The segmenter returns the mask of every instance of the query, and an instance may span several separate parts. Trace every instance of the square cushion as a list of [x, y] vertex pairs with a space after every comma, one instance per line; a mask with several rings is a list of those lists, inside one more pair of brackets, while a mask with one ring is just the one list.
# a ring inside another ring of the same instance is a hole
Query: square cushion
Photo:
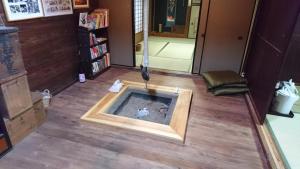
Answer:
[[202, 75], [205, 80], [208, 84], [208, 88], [209, 90], [215, 88], [222, 86], [228, 85], [239, 84], [238, 86], [241, 84], [246, 84], [246, 79], [243, 78], [239, 76], [236, 72], [232, 71], [210, 71], [208, 72], [202, 73]]
[[211, 92], [216, 96], [225, 95], [227, 95], [240, 94], [248, 92], [250, 90], [247, 88], [219, 88], [221, 89], [217, 89]]

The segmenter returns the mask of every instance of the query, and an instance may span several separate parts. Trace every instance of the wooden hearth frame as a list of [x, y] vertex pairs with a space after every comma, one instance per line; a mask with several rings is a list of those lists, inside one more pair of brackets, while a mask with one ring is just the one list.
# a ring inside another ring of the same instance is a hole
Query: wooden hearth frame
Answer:
[[171, 120], [169, 125], [160, 124], [141, 120], [124, 117], [106, 113], [105, 112], [117, 99], [125, 90], [131, 87], [136, 88], [144, 89], [145, 87], [144, 83], [133, 82], [129, 81], [124, 81], [122, 82], [124, 85], [119, 93], [112, 93], [110, 92], [107, 94], [98, 102], [85, 114], [81, 118], [81, 120], [103, 124], [132, 130], [138, 131], [163, 137], [172, 141], [179, 143], [184, 143], [186, 130], [188, 119], [190, 106], [192, 98], [192, 90], [173, 87], [161, 86], [152, 84], [148, 84], [148, 88], [149, 92], [153, 91], [165, 93], [178, 93], [178, 96]]

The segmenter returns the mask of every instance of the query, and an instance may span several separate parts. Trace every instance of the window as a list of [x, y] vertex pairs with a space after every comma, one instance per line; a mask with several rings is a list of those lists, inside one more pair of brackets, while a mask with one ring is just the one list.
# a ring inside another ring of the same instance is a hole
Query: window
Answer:
[[143, 31], [143, 0], [134, 0], [134, 6], [135, 10], [134, 8], [135, 14], [135, 33], [138, 33]]

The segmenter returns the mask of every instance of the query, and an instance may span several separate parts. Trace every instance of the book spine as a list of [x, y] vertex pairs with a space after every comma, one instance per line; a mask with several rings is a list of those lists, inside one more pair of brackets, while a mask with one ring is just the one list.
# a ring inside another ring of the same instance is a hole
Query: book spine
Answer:
[[89, 35], [90, 45], [93, 45], [93, 37], [91, 32]]
[[107, 65], [110, 66], [111, 66], [110, 57], [110, 53], [108, 53], [106, 54], [107, 58]]

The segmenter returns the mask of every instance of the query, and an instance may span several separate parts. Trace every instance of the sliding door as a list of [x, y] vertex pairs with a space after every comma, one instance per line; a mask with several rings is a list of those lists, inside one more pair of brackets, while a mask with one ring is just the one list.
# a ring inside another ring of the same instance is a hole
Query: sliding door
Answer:
[[236, 72], [239, 72], [244, 53], [245, 48], [248, 35], [252, 18], [255, 0], [210, 0], [207, 23], [207, 30], [205, 35], [205, 39], [203, 53], [202, 57], [201, 72], [213, 70], [232, 70]]
[[[245, 71], [252, 100], [261, 122], [263, 123], [267, 113], [268, 113], [275, 90], [276, 81], [280, 80], [280, 74], [284, 61], [288, 64], [289, 61], [285, 59], [286, 55], [286, 50], [296, 22], [300, 7], [300, 0], [291, 0], [288, 2], [285, 0], [263, 0], [260, 5], [259, 14], [257, 18], [257, 22], [253, 36], [253, 40], [251, 50], [249, 51], [249, 55], [246, 61], [246, 66]], [[289, 62], [295, 62], [295, 65], [300, 64], [296, 62], [299, 60], [292, 60]], [[286, 76], [283, 80], [287, 80], [290, 76]], [[294, 57], [299, 57], [299, 52]], [[293, 65], [285, 65], [289, 67]], [[287, 56], [290, 55], [288, 51]]]

